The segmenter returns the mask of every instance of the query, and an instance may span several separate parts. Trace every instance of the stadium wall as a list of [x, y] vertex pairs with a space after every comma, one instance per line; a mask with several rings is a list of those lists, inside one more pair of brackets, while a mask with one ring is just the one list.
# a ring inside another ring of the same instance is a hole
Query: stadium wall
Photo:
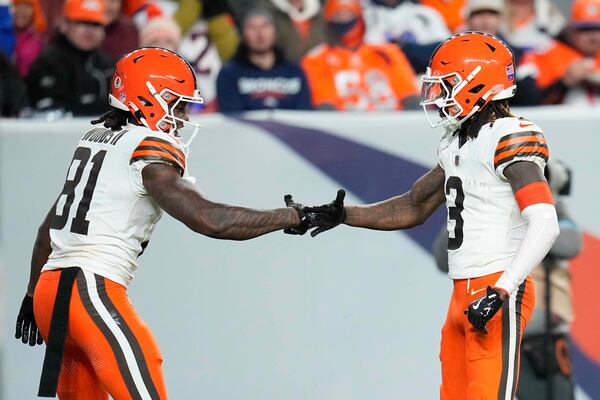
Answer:
[[[172, 399], [293, 400], [436, 399], [440, 380], [438, 353], [440, 332], [451, 290], [451, 280], [437, 271], [430, 253], [431, 242], [443, 223], [446, 210], [440, 209], [424, 227], [404, 232], [378, 232], [342, 227], [314, 239], [274, 233], [248, 242], [218, 241], [196, 235], [166, 215], [159, 223], [130, 289], [131, 300], [153, 331], [161, 347], [168, 390]], [[346, 188], [348, 205], [375, 201], [406, 191], [415, 179], [435, 164], [439, 133], [430, 129], [421, 112], [361, 114], [261, 112], [235, 117], [212, 115], [201, 117], [204, 127], [191, 148], [190, 171], [207, 197], [218, 201], [260, 208], [282, 207], [284, 194], [291, 192], [296, 200], [309, 204], [331, 201], [337, 188]], [[4, 298], [5, 312], [0, 312], [1, 368], [0, 395], [6, 400], [34, 399], [43, 357], [42, 347], [31, 349], [12, 340], [15, 317], [27, 284], [31, 250], [38, 225], [60, 190], [77, 140], [89, 126], [86, 120], [49, 122], [0, 119], [0, 263], [3, 267], [0, 298]], [[544, 127], [553, 157], [565, 161], [574, 171], [573, 195], [567, 201], [575, 218], [587, 232], [584, 253], [572, 266], [577, 318], [573, 325], [575, 372], [580, 386], [591, 399], [600, 399], [600, 313], [595, 296], [600, 275], [600, 215], [597, 210], [600, 193], [596, 151], [600, 146], [600, 115], [587, 110], [558, 108], [517, 110]]]

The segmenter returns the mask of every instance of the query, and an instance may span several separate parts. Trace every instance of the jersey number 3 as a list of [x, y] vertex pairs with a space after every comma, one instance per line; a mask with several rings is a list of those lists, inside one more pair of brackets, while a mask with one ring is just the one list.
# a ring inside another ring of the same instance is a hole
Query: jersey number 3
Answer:
[[[76, 196], [76, 189], [80, 182], [89, 160], [91, 156], [91, 149], [84, 147], [78, 147], [75, 152], [67, 176], [62, 192], [57, 202], [51, 224], [52, 229], [61, 230], [66, 226], [70, 212], [72, 206]], [[97, 181], [98, 175], [106, 154], [106, 149], [96, 153], [91, 159], [92, 166], [78, 206], [75, 217], [73, 218], [70, 231], [78, 234], [87, 235], [88, 232], [89, 222], [86, 218]], [[58, 213], [62, 207], [62, 213]]]
[[448, 206], [448, 217], [449, 221], [454, 221], [453, 238], [449, 231], [448, 248], [450, 250], [456, 250], [463, 244], [463, 229], [464, 221], [461, 214], [464, 209], [463, 203], [465, 197], [460, 177], [452, 176], [447, 179], [446, 183], [445, 192], [447, 196], [451, 196], [452, 191], [454, 196], [453, 206]]

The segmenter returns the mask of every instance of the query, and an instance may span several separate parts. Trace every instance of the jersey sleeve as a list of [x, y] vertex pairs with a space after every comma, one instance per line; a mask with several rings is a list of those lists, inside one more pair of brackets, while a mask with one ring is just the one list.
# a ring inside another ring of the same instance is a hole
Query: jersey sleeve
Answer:
[[152, 136], [147, 136], [141, 141], [133, 151], [130, 158], [130, 165], [141, 162], [145, 165], [157, 163], [170, 165], [177, 169], [182, 177], [185, 171], [186, 161], [185, 154], [177, 144], [161, 138]]
[[167, 139], [154, 136], [146, 136], [139, 142], [135, 142], [131, 145], [133, 149], [129, 156], [129, 161], [130, 183], [133, 190], [137, 195], [142, 196], [147, 195], [147, 191], [143, 184], [142, 169], [148, 165], [157, 163], [170, 165], [177, 169], [182, 176], [185, 170], [186, 162], [185, 155], [179, 145]]
[[536, 163], [543, 171], [549, 156], [549, 152], [546, 139], [541, 132], [533, 131], [527, 131], [508, 134], [501, 137], [495, 149], [493, 161], [494, 168], [496, 172], [501, 178], [505, 179], [504, 170], [510, 165], [519, 161], [528, 161]]

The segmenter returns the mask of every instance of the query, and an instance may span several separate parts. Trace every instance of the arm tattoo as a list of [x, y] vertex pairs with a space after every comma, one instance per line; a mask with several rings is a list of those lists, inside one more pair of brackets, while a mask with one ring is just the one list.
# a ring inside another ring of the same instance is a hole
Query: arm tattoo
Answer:
[[223, 239], [240, 240], [245, 240], [278, 230], [293, 226], [299, 223], [297, 212], [291, 208], [285, 208], [269, 210], [259, 210], [225, 205], [221, 205], [211, 210], [207, 217], [212, 220], [224, 222], [218, 234], [212, 236]]
[[167, 165], [154, 164], [145, 167], [142, 172], [144, 185], [155, 201], [168, 213], [185, 224], [191, 229], [197, 232], [214, 238], [234, 240], [247, 240], [274, 231], [297, 225], [300, 222], [297, 211], [289, 207], [270, 210], [260, 210], [234, 206], [212, 202], [203, 197], [193, 184], [181, 178], [175, 169]]
[[347, 215], [345, 223], [349, 225], [380, 230], [394, 230], [411, 228], [424, 222], [445, 200], [443, 188], [445, 179], [444, 171], [441, 167], [437, 166], [416, 181], [410, 191], [404, 194], [381, 202], [363, 206], [346, 207]]

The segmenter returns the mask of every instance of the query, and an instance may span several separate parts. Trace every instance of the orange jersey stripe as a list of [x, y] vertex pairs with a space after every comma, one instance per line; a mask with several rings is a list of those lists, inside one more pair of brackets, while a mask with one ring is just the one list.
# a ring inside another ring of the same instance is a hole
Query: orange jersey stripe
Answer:
[[138, 157], [151, 156], [159, 157], [164, 158], [175, 163], [183, 170], [184, 166], [182, 162], [175, 157], [168, 153], [163, 151], [151, 150], [135, 150], [131, 157], [133, 159]]
[[505, 140], [499, 142], [496, 148], [497, 150], [502, 148], [503, 147], [518, 143], [525, 142], [530, 142], [537, 141], [543, 144], [547, 144], [547, 142], [543, 136], [520, 136], [522, 137], [513, 138]]
[[506, 151], [503, 152], [494, 157], [494, 164], [497, 164], [504, 159], [514, 155], [521, 152], [536, 152], [541, 153], [547, 157], [549, 157], [549, 152], [545, 147], [537, 146], [525, 146]]
[[145, 146], [152, 146], [161, 147], [167, 150], [176, 154], [184, 161], [185, 157], [182, 151], [171, 145], [166, 143], [153, 140], [146, 138], [138, 145], [138, 147]]
[[519, 206], [520, 210], [523, 211], [527, 207], [534, 204], [544, 203], [551, 204], [555, 204], [549, 187], [547, 183], [543, 181], [539, 181], [527, 185], [520, 189], [515, 193], [515, 197]]

